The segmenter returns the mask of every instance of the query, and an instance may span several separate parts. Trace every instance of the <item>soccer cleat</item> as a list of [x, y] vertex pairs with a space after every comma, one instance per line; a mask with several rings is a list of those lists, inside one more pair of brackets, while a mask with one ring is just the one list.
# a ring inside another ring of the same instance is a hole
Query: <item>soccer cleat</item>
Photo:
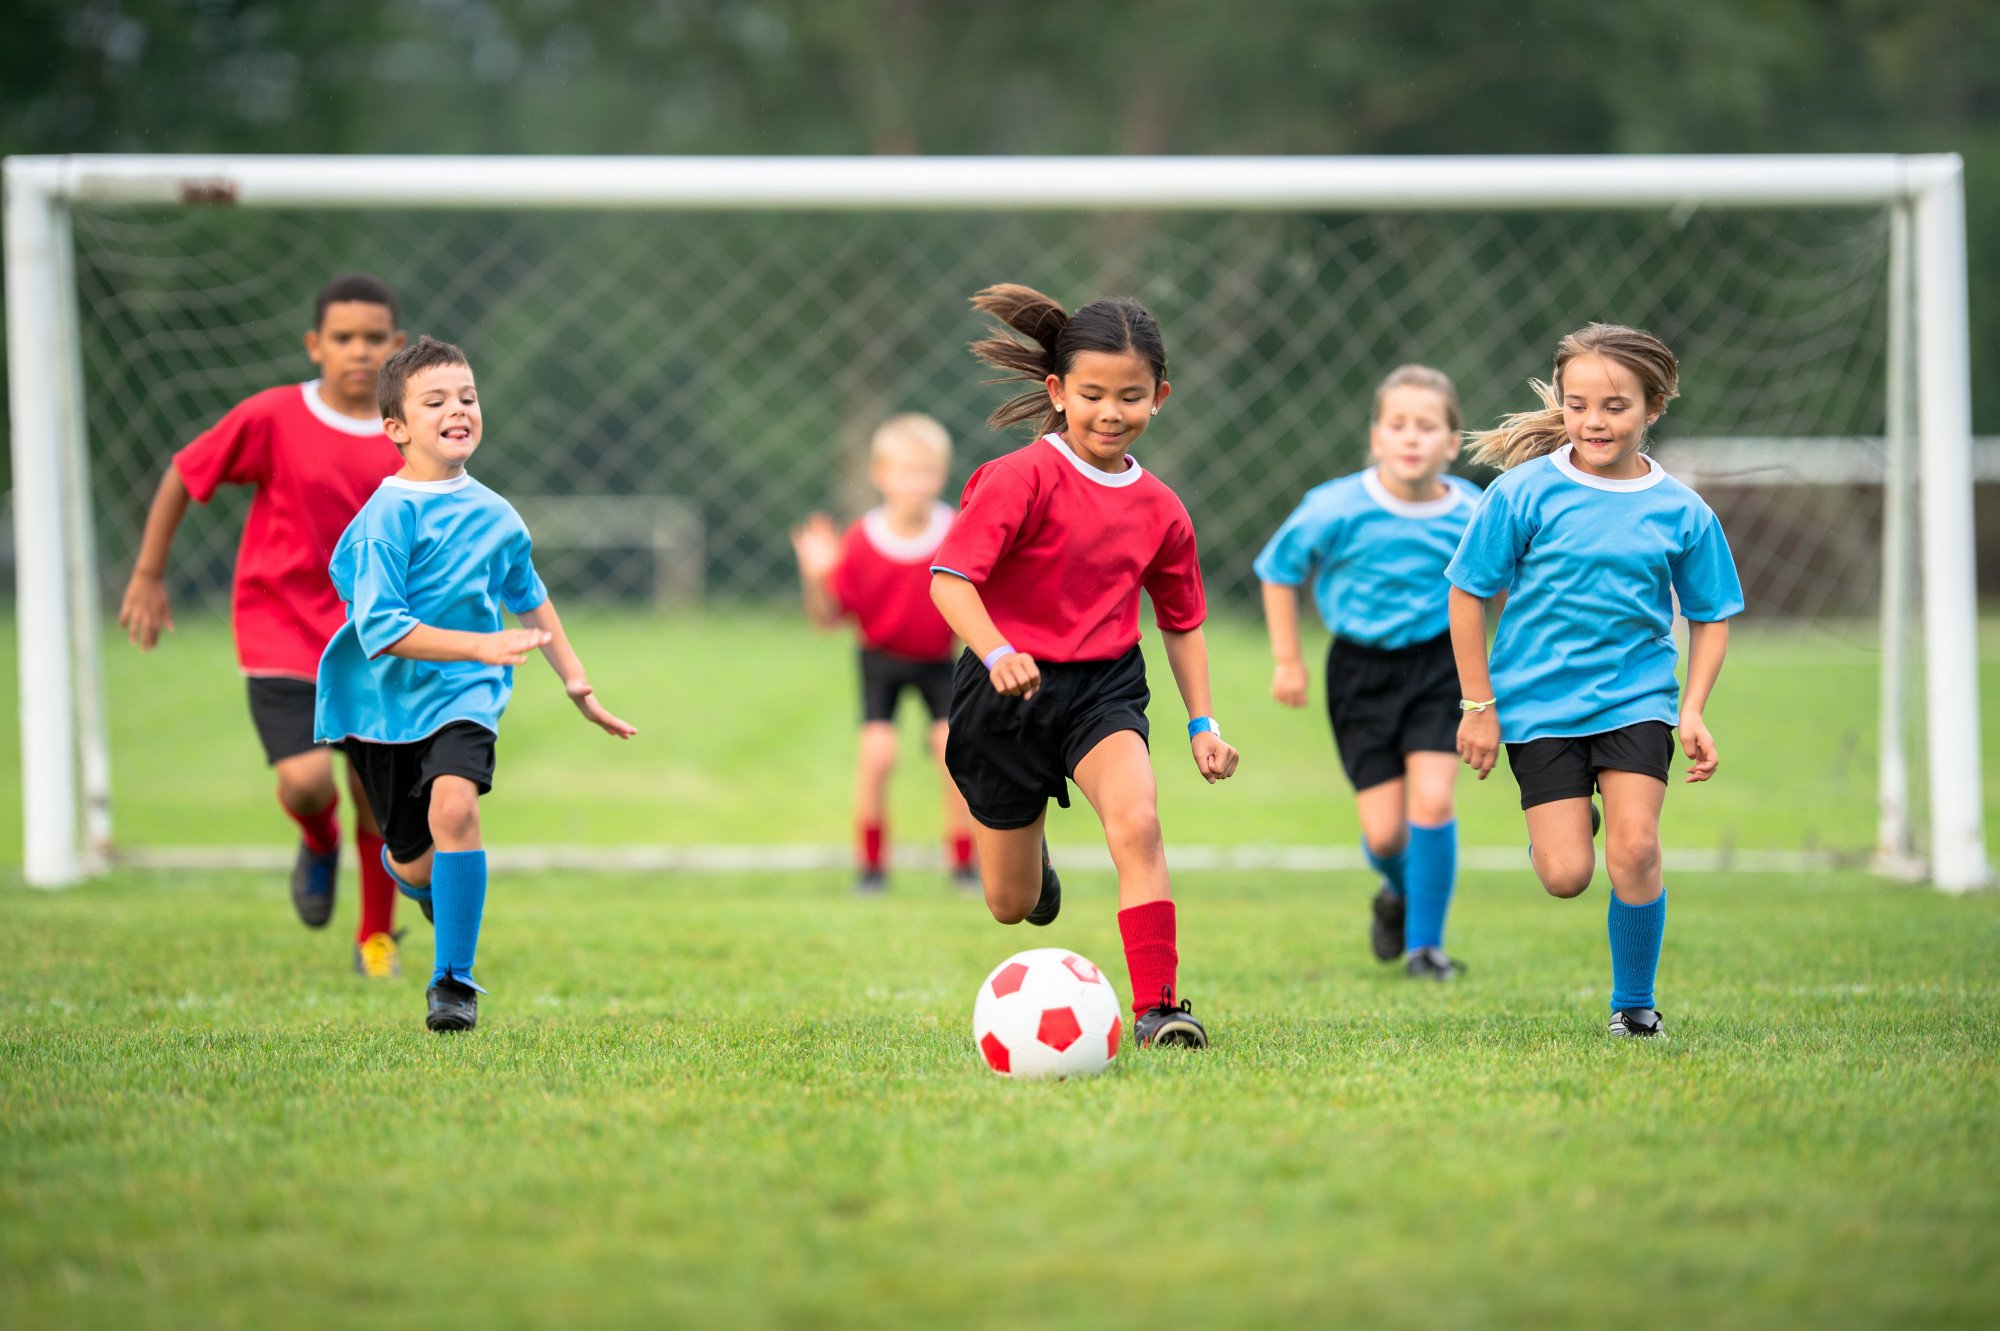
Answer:
[[1631, 1008], [1614, 1012], [1609, 1023], [1609, 1033], [1614, 1037], [1652, 1037], [1664, 1034], [1664, 1024], [1660, 1013], [1650, 1008]]
[[1172, 989], [1162, 985], [1161, 1001], [1137, 1016], [1133, 1029], [1137, 1047], [1144, 1048], [1156, 1045], [1203, 1049], [1208, 1048], [1209, 1042], [1203, 1025], [1191, 1015], [1191, 1005], [1185, 998], [1178, 1006], [1172, 1005]]
[[302, 923], [312, 928], [323, 928], [331, 918], [334, 909], [340, 852], [338, 845], [324, 854], [314, 853], [302, 840], [290, 879], [291, 898], [297, 914]]
[[1440, 947], [1424, 947], [1410, 951], [1405, 964], [1406, 972], [1410, 977], [1434, 980], [1440, 982], [1453, 980], [1465, 972], [1467, 968], [1447, 955]]
[[447, 978], [433, 983], [427, 990], [428, 1011], [426, 1021], [427, 1029], [440, 1032], [470, 1030], [477, 1024], [477, 992], [451, 979]]
[[878, 868], [870, 868], [859, 871], [854, 889], [859, 896], [879, 896], [887, 891], [887, 880], [885, 872]]
[[378, 932], [370, 935], [355, 946], [355, 970], [358, 975], [372, 979], [390, 979], [400, 976], [399, 947], [400, 933]]
[[1059, 877], [1053, 867], [1047, 843], [1045, 838], [1042, 843], [1042, 879], [1040, 895], [1037, 904], [1025, 918], [1030, 925], [1045, 926], [1051, 923], [1058, 917], [1061, 907], [1061, 885]]
[[963, 865], [952, 870], [950, 876], [951, 887], [962, 894], [969, 895], [983, 894], [982, 880], [978, 869], [972, 865]]
[[1395, 892], [1385, 880], [1373, 898], [1373, 919], [1371, 927], [1371, 944], [1375, 957], [1384, 962], [1395, 961], [1403, 955], [1405, 948], [1405, 929], [1406, 899], [1403, 894]]

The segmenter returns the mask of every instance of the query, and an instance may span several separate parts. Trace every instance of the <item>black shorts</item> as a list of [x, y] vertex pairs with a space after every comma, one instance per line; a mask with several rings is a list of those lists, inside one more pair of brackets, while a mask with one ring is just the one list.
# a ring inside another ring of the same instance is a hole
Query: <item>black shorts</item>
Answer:
[[490, 792], [495, 768], [495, 734], [481, 725], [464, 721], [450, 723], [423, 740], [399, 744], [376, 743], [350, 738], [338, 745], [346, 753], [366, 795], [392, 857], [406, 864], [434, 844], [428, 820], [430, 784], [439, 776], [454, 775], [473, 781], [481, 795]]
[[1150, 698], [1141, 650], [1136, 645], [1117, 660], [1067, 663], [1039, 662], [1042, 686], [1026, 701], [997, 693], [981, 660], [967, 649], [958, 661], [954, 675], [946, 765], [975, 819], [985, 826], [1001, 830], [1028, 826], [1042, 815], [1049, 797], [1068, 808], [1068, 781], [1080, 761], [1105, 737], [1129, 729], [1148, 739], [1146, 708]]
[[316, 685], [312, 682], [289, 677], [253, 676], [247, 679], [250, 714], [270, 765], [320, 747], [314, 739]]
[[914, 688], [922, 698], [933, 721], [946, 719], [950, 711], [953, 687], [953, 663], [949, 658], [935, 661], [910, 659], [865, 648], [859, 652], [864, 722], [892, 722], [904, 688]]
[[1604, 770], [1634, 772], [1667, 782], [1674, 745], [1671, 728], [1664, 722], [1647, 721], [1596, 735], [1538, 739], [1506, 746], [1510, 768], [1521, 791], [1521, 808], [1526, 809], [1561, 799], [1588, 798], [1598, 789], [1597, 773]]
[[1403, 649], [1382, 649], [1334, 639], [1329, 648], [1326, 666], [1326, 702], [1335, 742], [1348, 778], [1358, 792], [1404, 775], [1404, 755], [1411, 752], [1456, 753], [1460, 693], [1454, 658], [1448, 634]]

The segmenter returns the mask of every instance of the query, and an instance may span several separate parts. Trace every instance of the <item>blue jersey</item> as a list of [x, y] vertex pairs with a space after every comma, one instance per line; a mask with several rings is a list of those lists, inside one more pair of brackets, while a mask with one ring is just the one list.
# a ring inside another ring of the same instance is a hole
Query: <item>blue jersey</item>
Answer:
[[328, 743], [350, 737], [380, 743], [413, 743], [456, 721], [472, 722], [495, 731], [511, 692], [512, 668], [468, 661], [428, 662], [384, 654], [418, 625], [483, 634], [503, 628], [502, 609], [519, 614], [542, 605], [548, 594], [532, 563], [529, 533], [513, 507], [489, 488], [465, 474], [439, 483], [386, 478], [345, 530], [330, 561], [333, 587], [347, 607], [347, 619], [322, 654], [317, 682], [315, 738]]
[[1488, 488], [1446, 574], [1452, 584], [1482, 599], [1508, 592], [1492, 654], [1491, 670], [1503, 740], [1514, 744], [1539, 738], [1596, 735], [1649, 720], [1675, 725], [1678, 717], [1677, 653], [1671, 631], [1676, 595], [1685, 618], [1706, 623], [1731, 618], [1745, 608], [1740, 583], [1719, 522], [1704, 501], [1648, 457], [1646, 477], [1611, 481], [1576, 469], [1569, 445], [1509, 470]]
[[1386, 490], [1375, 468], [1324, 483], [1310, 491], [1258, 555], [1253, 568], [1262, 582], [1298, 587], [1311, 577], [1322, 620], [1337, 638], [1376, 648], [1397, 650], [1447, 633], [1449, 585], [1443, 575], [1479, 500], [1480, 490], [1460, 477], [1442, 476], [1446, 496], [1426, 503], [1401, 500]]

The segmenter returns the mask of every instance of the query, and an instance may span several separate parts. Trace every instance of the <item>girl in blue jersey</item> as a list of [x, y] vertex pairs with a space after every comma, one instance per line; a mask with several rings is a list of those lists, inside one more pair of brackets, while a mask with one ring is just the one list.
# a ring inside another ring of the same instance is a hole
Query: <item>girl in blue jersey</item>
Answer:
[[[1505, 469], [1486, 492], [1449, 568], [1451, 633], [1464, 697], [1457, 749], [1484, 780], [1504, 742], [1526, 814], [1532, 865], [1549, 894], [1570, 899], [1587, 889], [1595, 869], [1590, 797], [1601, 793], [1612, 899], [1607, 910], [1612, 969], [1610, 1032], [1617, 1036], [1652, 1036], [1664, 1031], [1653, 993], [1665, 919], [1659, 824], [1677, 725], [1691, 783], [1709, 780], [1719, 759], [1702, 713], [1725, 657], [1728, 619], [1744, 609], [1740, 584], [1721, 526], [1707, 504], [1642, 452], [1648, 428], [1678, 393], [1678, 362], [1665, 345], [1644, 330], [1592, 323], [1559, 343], [1552, 384], [1533, 383], [1546, 404], [1479, 435], [1475, 460]], [[1686, 694], [1678, 690], [1672, 624], [1676, 599], [1690, 626]], [[1484, 600], [1505, 594], [1507, 601], [1488, 664]]]
[[1372, 946], [1382, 961], [1405, 957], [1409, 975], [1444, 980], [1460, 969], [1442, 949], [1445, 919], [1455, 882], [1458, 847], [1452, 794], [1457, 770], [1458, 684], [1451, 651], [1444, 572], [1479, 500], [1476, 486], [1444, 472], [1460, 451], [1461, 407], [1452, 381], [1437, 369], [1409, 364], [1392, 371], [1376, 389], [1370, 445], [1376, 466], [1311, 489], [1256, 559], [1275, 664], [1271, 695], [1284, 706], [1304, 707], [1309, 693], [1298, 624], [1297, 588], [1310, 581], [1323, 620], [1332, 634], [1326, 665], [1326, 702], [1337, 749], [1355, 793], [1365, 855], [1382, 879], [1373, 903]]

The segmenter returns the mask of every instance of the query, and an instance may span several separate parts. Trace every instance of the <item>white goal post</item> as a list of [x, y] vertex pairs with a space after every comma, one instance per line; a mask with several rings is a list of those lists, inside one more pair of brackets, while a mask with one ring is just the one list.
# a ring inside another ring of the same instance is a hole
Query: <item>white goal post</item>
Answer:
[[[1963, 168], [1956, 155], [1880, 155], [1531, 158], [733, 158], [121, 156], [13, 157], [5, 163], [5, 268], [20, 683], [24, 879], [35, 886], [64, 886], [106, 865], [111, 842], [110, 773], [98, 648], [100, 616], [71, 218], [71, 206], [494, 210], [1132, 212], [1676, 210], [1817, 207], [1886, 209], [1891, 217], [1888, 300], [1878, 851], [1885, 868], [1918, 863], [1938, 887], [1961, 892], [1989, 882], [1982, 817]], [[1915, 858], [1903, 718], [1909, 685], [1910, 588], [1920, 582], [1929, 821], [1926, 855]]]

